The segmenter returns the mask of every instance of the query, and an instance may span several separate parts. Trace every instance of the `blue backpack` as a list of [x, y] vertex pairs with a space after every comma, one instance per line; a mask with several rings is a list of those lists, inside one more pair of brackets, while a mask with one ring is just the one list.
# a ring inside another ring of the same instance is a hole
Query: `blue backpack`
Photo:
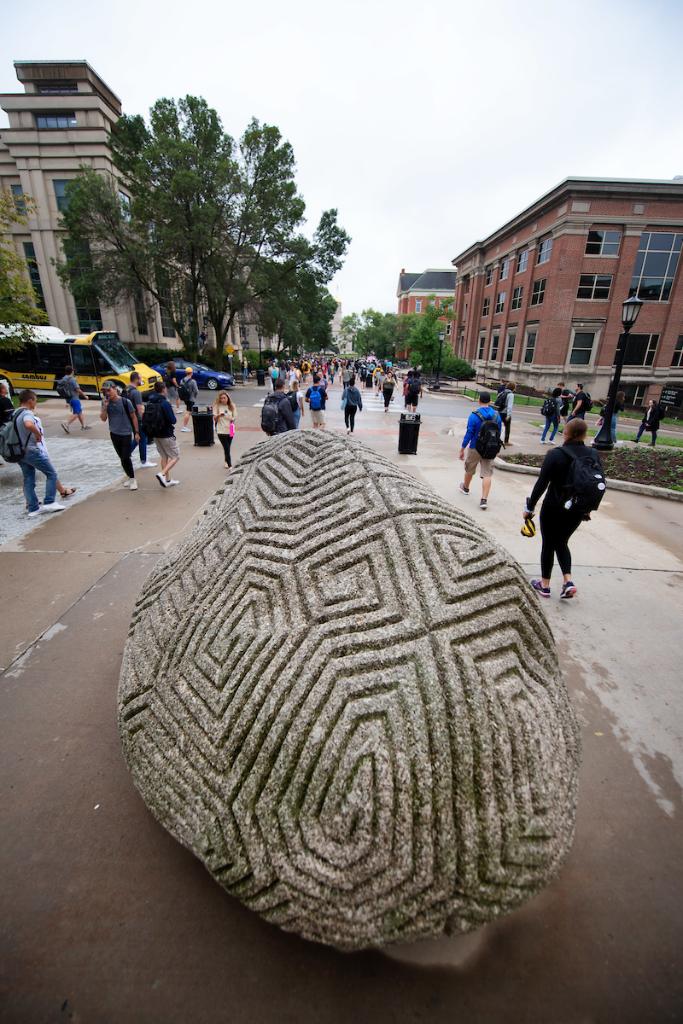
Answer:
[[309, 399], [309, 403], [311, 411], [320, 411], [322, 408], [322, 394], [320, 389], [317, 385], [311, 388]]

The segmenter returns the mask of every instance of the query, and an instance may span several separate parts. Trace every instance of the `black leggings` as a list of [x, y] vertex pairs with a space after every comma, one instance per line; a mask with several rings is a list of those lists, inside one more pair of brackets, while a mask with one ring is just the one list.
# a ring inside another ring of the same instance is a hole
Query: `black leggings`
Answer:
[[391, 390], [384, 389], [383, 391], [384, 405], [385, 409], [388, 409], [391, 400], [393, 396], [393, 389]]
[[556, 554], [562, 574], [570, 574], [572, 564], [568, 541], [582, 521], [582, 516], [574, 512], [569, 512], [555, 505], [549, 507], [544, 504], [541, 509], [540, 518], [540, 524], [542, 540], [541, 559], [541, 575], [543, 579], [550, 579]]
[[344, 414], [345, 424], [347, 428], [349, 428], [352, 433], [354, 429], [355, 418], [357, 410], [357, 406], [347, 404], [344, 409]]
[[223, 434], [217, 434], [218, 438], [223, 448], [225, 457], [225, 461], [230, 468], [232, 466], [231, 459], [231, 446], [233, 438], [229, 435]]
[[130, 434], [126, 435], [121, 435], [110, 433], [110, 438], [120, 460], [123, 469], [125, 473], [129, 478], [134, 479], [134, 472], [131, 458], [133, 438]]

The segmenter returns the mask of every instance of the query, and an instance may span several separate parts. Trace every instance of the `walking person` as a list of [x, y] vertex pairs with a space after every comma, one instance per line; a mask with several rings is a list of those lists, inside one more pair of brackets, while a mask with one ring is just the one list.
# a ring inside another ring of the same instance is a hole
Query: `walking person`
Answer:
[[327, 396], [327, 392], [324, 386], [321, 382], [319, 375], [314, 373], [313, 376], [313, 384], [307, 389], [304, 400], [308, 403], [311, 414], [311, 421], [314, 429], [324, 429], [325, 425], [325, 412]]
[[289, 397], [284, 391], [284, 380], [278, 377], [274, 382], [273, 394], [267, 395], [262, 407], [261, 416], [261, 426], [263, 431], [270, 436], [296, 429], [293, 410]]
[[657, 433], [663, 416], [661, 406], [654, 399], [650, 399], [646, 410], [643, 416], [636, 435], [635, 442], [639, 442], [642, 435], [646, 431], [651, 433], [652, 440], [650, 446], [654, 448], [656, 444]]
[[137, 415], [132, 403], [127, 397], [120, 395], [115, 384], [106, 380], [101, 387], [103, 397], [99, 420], [108, 423], [112, 444], [118, 456], [125, 475], [123, 486], [133, 491], [138, 489], [131, 457], [134, 441], [139, 443], [140, 437]]
[[578, 416], [566, 423], [563, 433], [564, 444], [546, 455], [536, 482], [523, 513], [525, 519], [533, 515], [537, 503], [545, 492], [540, 515], [540, 526], [542, 539], [541, 560], [541, 578], [532, 580], [530, 585], [543, 599], [551, 596], [551, 574], [556, 556], [564, 579], [560, 599], [571, 599], [577, 594], [577, 588], [572, 579], [572, 561], [568, 541], [582, 522], [590, 518], [589, 506], [570, 493], [571, 480], [575, 475], [575, 460], [586, 461], [590, 469], [588, 477], [598, 490], [597, 504], [605, 488], [601, 464], [596, 451], [584, 444], [588, 429], [585, 421]]
[[142, 382], [141, 375], [136, 370], [130, 373], [130, 385], [126, 390], [126, 396], [131, 402], [136, 412], [138, 421], [140, 438], [138, 443], [134, 441], [132, 451], [138, 446], [140, 458], [140, 468], [152, 468], [156, 466], [156, 462], [152, 462], [148, 460], [147, 453], [148, 439], [145, 432], [143, 424], [143, 417], [145, 408], [142, 395], [139, 389]]
[[[57, 473], [50, 460], [44, 442], [44, 435], [41, 420], [35, 412], [37, 401], [36, 393], [29, 389], [19, 393], [19, 409], [12, 414], [16, 435], [23, 451], [19, 464], [22, 473], [24, 495], [29, 518], [34, 518], [43, 513], [61, 512], [65, 507], [55, 501], [58, 483]], [[35, 483], [37, 470], [46, 477], [44, 500], [42, 506], [37, 497]]]
[[14, 406], [9, 393], [9, 385], [4, 381], [0, 381], [0, 427], [11, 420], [14, 410]]
[[571, 415], [567, 416], [567, 423], [576, 418], [584, 419], [586, 413], [589, 412], [592, 406], [592, 401], [589, 394], [585, 392], [583, 384], [579, 383], [575, 394], [572, 403]]
[[154, 385], [154, 391], [148, 400], [144, 415], [146, 433], [155, 443], [160, 459], [160, 470], [155, 476], [162, 487], [176, 486], [180, 483], [172, 477], [171, 472], [178, 462], [180, 457], [179, 447], [175, 434], [176, 415], [171, 404], [168, 399], [167, 388], [163, 381], [157, 381]]
[[355, 376], [352, 375], [347, 386], [344, 389], [342, 397], [342, 406], [347, 434], [351, 434], [354, 432], [355, 418], [358, 411], [362, 409], [362, 396], [360, 391], [356, 386]]
[[[617, 445], [617, 433], [618, 417], [620, 413], [624, 411], [625, 407], [625, 393], [622, 391], [618, 391], [615, 397], [615, 401], [614, 410], [611, 418], [610, 431], [611, 440], [613, 445]], [[606, 402], [596, 426], [598, 430], [602, 427], [607, 406]]]
[[[541, 409], [541, 413], [545, 418], [545, 425], [541, 437], [541, 444], [554, 444], [555, 437], [559, 428], [560, 419], [562, 404], [561, 392], [562, 392], [561, 386], [557, 386], [545, 399]], [[551, 436], [546, 443], [546, 436], [551, 429]]]
[[178, 391], [177, 369], [174, 361], [169, 361], [166, 365], [166, 371], [163, 376], [163, 381], [166, 388], [167, 400], [175, 405], [176, 411], [180, 409], [180, 399]]
[[387, 413], [389, 409], [389, 406], [393, 398], [396, 382], [393, 372], [389, 370], [384, 379], [382, 386], [382, 392], [384, 403], [384, 412]]
[[565, 422], [569, 416], [570, 412], [570, 409], [574, 399], [574, 395], [571, 391], [562, 381], [558, 386], [561, 389], [560, 394], [561, 401], [560, 412], [560, 419]]
[[295, 429], [299, 429], [300, 423], [304, 415], [304, 405], [303, 396], [300, 390], [299, 381], [297, 377], [292, 383], [288, 397], [292, 408], [294, 419]]
[[67, 434], [70, 433], [70, 426], [74, 421], [78, 420], [82, 430], [87, 429], [84, 418], [81, 401], [87, 399], [87, 395], [82, 390], [79, 385], [72, 366], [68, 364], [65, 368], [65, 375], [58, 383], [63, 388], [68, 403], [71, 410], [71, 414], [67, 421], [61, 424], [62, 428]]
[[415, 414], [417, 410], [419, 400], [422, 395], [422, 383], [419, 370], [412, 370], [412, 377], [409, 370], [409, 380], [407, 389], [405, 393], [406, 397], [406, 410]]
[[[467, 496], [470, 492], [470, 486], [478, 466], [482, 483], [480, 510], [486, 510], [493, 476], [493, 463], [501, 447], [500, 437], [502, 424], [499, 413], [491, 405], [491, 396], [489, 392], [483, 391], [479, 393], [478, 408], [469, 414], [466, 429], [458, 458], [465, 462], [464, 480], [459, 486], [460, 491]], [[467, 447], [470, 451], [465, 455]]]
[[191, 418], [192, 410], [196, 404], [198, 396], [199, 389], [197, 384], [193, 377], [193, 371], [192, 367], [187, 367], [184, 378], [178, 390], [179, 396], [185, 403], [186, 408], [181, 429], [181, 432], [192, 432], [189, 423]]
[[512, 413], [516, 388], [516, 384], [512, 381], [498, 394], [495, 403], [495, 408], [500, 414], [504, 429], [503, 447], [507, 447], [510, 443], [510, 436]]
[[232, 469], [231, 454], [231, 446], [235, 433], [235, 421], [237, 417], [237, 410], [228, 392], [223, 390], [218, 393], [213, 405], [214, 422], [217, 436], [223, 448], [225, 469]]

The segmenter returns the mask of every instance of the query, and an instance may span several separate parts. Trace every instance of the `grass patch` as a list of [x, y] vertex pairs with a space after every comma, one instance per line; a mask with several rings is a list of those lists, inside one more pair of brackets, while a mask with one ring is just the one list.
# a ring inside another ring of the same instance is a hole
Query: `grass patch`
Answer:
[[[635, 448], [619, 449], [609, 452], [600, 452], [599, 456], [606, 476], [612, 479], [663, 487], [683, 492], [683, 453], [675, 449], [663, 450], [644, 446]], [[546, 454], [517, 453], [513, 455], [504, 454], [505, 461], [512, 464], [540, 467]]]
[[[664, 436], [659, 432], [657, 442], [657, 446], [673, 448], [683, 448], [683, 439]], [[624, 432], [617, 430], [617, 440], [635, 442], [637, 434]], [[641, 438], [640, 444], [650, 445], [650, 434], [644, 433]], [[598, 432], [598, 429], [589, 428], [587, 433], [589, 437], [595, 437]], [[533, 427], [542, 428], [544, 423], [533, 421], [529, 424]], [[557, 437], [561, 436], [562, 431], [559, 429]]]

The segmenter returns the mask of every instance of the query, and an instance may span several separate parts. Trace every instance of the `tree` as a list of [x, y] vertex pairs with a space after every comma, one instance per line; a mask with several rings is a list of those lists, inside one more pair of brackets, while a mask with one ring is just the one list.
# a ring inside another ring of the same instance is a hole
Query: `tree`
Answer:
[[295, 272], [289, 279], [269, 291], [259, 307], [259, 323], [264, 333], [277, 336], [277, 351], [286, 350], [291, 352], [321, 350], [330, 350], [333, 344], [331, 322], [336, 310], [336, 300], [308, 267]]
[[429, 305], [424, 313], [414, 316], [412, 320], [407, 338], [407, 345], [409, 349], [411, 362], [415, 365], [420, 365], [430, 370], [434, 370], [438, 362], [440, 346], [440, 334], [445, 331], [444, 319], [451, 320], [450, 302], [442, 302], [440, 306], [434, 305]]
[[122, 200], [118, 182], [86, 169], [69, 187], [64, 222], [69, 243], [88, 251], [90, 268], [75, 274], [72, 260], [67, 259], [60, 272], [73, 289], [91, 288], [108, 303], [145, 296], [159, 303], [172, 317], [175, 328], [188, 350], [196, 349], [200, 307], [212, 324], [221, 355], [235, 317], [289, 283], [301, 269], [308, 268], [321, 284], [339, 269], [350, 238], [336, 223], [336, 209], [324, 212], [312, 241], [300, 234], [306, 205], [296, 188], [294, 154], [277, 128], [252, 120], [237, 145], [224, 131], [218, 115], [200, 98], [189, 96], [179, 101], [160, 99], [151, 110], [149, 127], [140, 116], [120, 118], [112, 133], [113, 161], [132, 198], [130, 202]]
[[0, 351], [16, 349], [32, 339], [31, 325], [38, 325], [48, 321], [45, 312], [38, 307], [35, 293], [27, 274], [27, 264], [16, 252], [10, 230], [13, 225], [24, 225], [34, 207], [31, 197], [25, 195], [20, 207], [11, 192], [2, 190], [0, 197]]
[[353, 314], [342, 320], [342, 333], [346, 332], [353, 344], [354, 350], [363, 355], [374, 354], [380, 359], [394, 359], [398, 350], [404, 349], [411, 318], [391, 313], [382, 313], [373, 309], [366, 309], [360, 316]]

